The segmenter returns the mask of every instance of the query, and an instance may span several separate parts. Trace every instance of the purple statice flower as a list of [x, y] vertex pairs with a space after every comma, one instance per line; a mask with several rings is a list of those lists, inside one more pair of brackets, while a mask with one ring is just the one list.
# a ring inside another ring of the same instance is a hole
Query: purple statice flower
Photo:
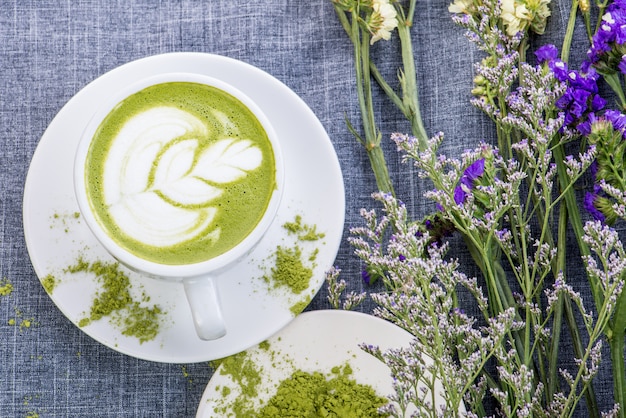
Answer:
[[561, 109], [564, 113], [564, 126], [575, 129], [580, 133], [584, 135], [589, 134], [589, 129], [591, 121], [595, 120], [595, 113], [601, 111], [606, 105], [606, 101], [598, 93], [598, 84], [599, 75], [593, 68], [589, 68], [588, 73], [583, 73], [572, 69], [568, 73], [566, 82], [568, 86], [566, 91], [556, 103], [557, 108]]
[[467, 186], [471, 180], [472, 182], [484, 174], [485, 168], [485, 159], [481, 158], [476, 161], [469, 166], [465, 169], [463, 177], [460, 181], [467, 181]]
[[619, 71], [623, 74], [626, 74], [626, 55], [623, 55], [618, 66]]
[[371, 285], [374, 281], [372, 277], [369, 272], [365, 269], [361, 271], [361, 276], [362, 280], [365, 285]]
[[548, 66], [554, 75], [557, 80], [563, 82], [567, 82], [568, 80], [569, 69], [567, 63], [559, 59], [548, 61]]
[[536, 50], [535, 55], [537, 59], [537, 63], [541, 65], [545, 63], [552, 72], [557, 80], [563, 82], [567, 82], [568, 80], [569, 69], [566, 63], [558, 58], [558, 49], [553, 44], [546, 44]]
[[587, 211], [594, 219], [599, 221], [604, 222], [606, 218], [604, 214], [598, 209], [595, 202], [599, 199], [599, 195], [598, 186], [594, 186], [594, 192], [586, 192], [583, 203], [583, 206]]
[[558, 57], [558, 50], [555, 46], [551, 44], [547, 44], [539, 48], [535, 51], [535, 55], [537, 59], [538, 64], [542, 64], [544, 62], [550, 62], [555, 61]]
[[618, 71], [622, 71], [622, 67], [626, 68], [622, 64], [623, 57], [626, 52], [626, 2], [622, 1], [613, 1], [607, 8], [605, 13], [602, 17], [599, 28], [592, 38], [592, 44], [587, 53], [588, 61], [603, 74], [609, 74]]
[[554, 45], [548, 44], [539, 48], [535, 53], [539, 64], [547, 65], [557, 80], [567, 84], [567, 88], [565, 92], [556, 103], [556, 107], [564, 112], [564, 127], [576, 130], [583, 135], [589, 134], [591, 121], [595, 120], [595, 113], [600, 111], [606, 106], [606, 102], [598, 93], [598, 81], [600, 76], [590, 63], [583, 64], [581, 71], [569, 69], [566, 63], [558, 58], [558, 50]]
[[626, 139], [626, 116], [620, 112], [616, 110], [607, 110], [604, 114], [605, 118], [612, 123], [614, 129], [622, 133], [622, 137]]
[[454, 201], [459, 205], [463, 204], [466, 200], [467, 194], [463, 189], [461, 185], [460, 185], [455, 188], [454, 193]]
[[454, 199], [456, 203], [460, 205], [464, 203], [467, 197], [467, 193], [463, 186], [470, 190], [474, 187], [474, 182], [480, 177], [484, 174], [485, 168], [485, 159], [481, 158], [471, 164], [465, 169], [463, 174], [457, 186], [454, 191]]

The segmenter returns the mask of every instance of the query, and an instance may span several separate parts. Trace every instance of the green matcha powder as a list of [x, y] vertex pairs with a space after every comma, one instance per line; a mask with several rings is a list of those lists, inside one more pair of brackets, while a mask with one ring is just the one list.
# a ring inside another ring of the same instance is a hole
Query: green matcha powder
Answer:
[[[357, 383], [351, 376], [353, 372], [348, 364], [334, 367], [329, 375], [318, 372], [308, 372], [296, 369], [286, 380], [281, 381], [272, 397], [261, 408], [255, 409], [254, 402], [259, 395], [259, 390], [262, 385], [262, 371], [245, 352], [212, 363], [213, 367], [221, 366], [220, 375], [229, 376], [241, 394], [230, 404], [218, 405], [214, 411], [223, 417], [240, 418], [254, 417], [261, 418], [349, 418], [384, 417], [389, 416], [378, 412], [379, 408], [387, 404], [388, 400], [376, 394], [372, 387]], [[223, 398], [229, 396], [233, 390], [228, 385], [217, 388]], [[265, 342], [258, 346], [264, 350], [269, 350], [269, 344]]]
[[147, 307], [150, 298], [143, 294], [141, 300], [135, 300], [130, 293], [131, 284], [128, 275], [121, 270], [118, 263], [105, 263], [98, 261], [90, 263], [80, 259], [76, 264], [67, 268], [68, 273], [86, 272], [93, 273], [101, 284], [101, 288], [94, 298], [88, 315], [79, 321], [79, 327], [87, 326], [92, 322], [107, 317], [112, 325], [120, 329], [122, 334], [127, 336], [136, 337], [141, 343], [152, 340], [157, 336], [160, 326], [161, 309], [157, 306]]
[[289, 378], [282, 381], [279, 386], [276, 393], [259, 412], [258, 418], [315, 418], [319, 417], [354, 418], [363, 418], [387, 416], [379, 413], [378, 409], [388, 403], [386, 399], [378, 396], [370, 386], [360, 384], [349, 377], [352, 372], [348, 364], [342, 368], [335, 367], [330, 378], [319, 372], [310, 373], [300, 370], [295, 371]]

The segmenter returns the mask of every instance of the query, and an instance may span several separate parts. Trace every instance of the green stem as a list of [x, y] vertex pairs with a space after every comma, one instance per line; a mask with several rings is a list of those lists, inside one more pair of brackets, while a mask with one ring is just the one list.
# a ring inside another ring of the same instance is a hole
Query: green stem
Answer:
[[383, 91], [402, 113], [406, 116], [404, 105], [402, 98], [399, 97], [393, 89], [386, 81], [374, 63], [370, 61], [370, 69], [372, 76], [376, 81]]
[[[559, 295], [553, 318], [552, 331], [550, 342], [548, 365], [548, 372], [546, 394], [548, 404], [553, 401], [554, 394], [556, 394], [558, 389], [558, 358], [563, 312], [563, 295]], [[560, 204], [560, 210], [558, 228], [558, 243], [562, 243], [557, 248], [556, 272], [565, 271], [566, 261], [566, 251], [563, 243], [567, 242], [567, 209], [565, 204]]]
[[561, 50], [561, 58], [564, 62], [568, 61], [576, 20], [576, 16], [578, 8], [579, 2], [578, 0], [572, 0], [572, 4], [565, 34], [564, 39]]
[[386, 192], [393, 194], [394, 192], [393, 186], [390, 179], [387, 167], [385, 160], [384, 154], [380, 146], [375, 146], [368, 150], [368, 155], [370, 162], [371, 166], [373, 170], [379, 191]]
[[[554, 148], [553, 153], [554, 159], [557, 165], [557, 172], [562, 190], [564, 195], [563, 197], [567, 208], [569, 220], [580, 249], [581, 256], [586, 257], [592, 254], [587, 244], [583, 241], [584, 232], [582, 220], [573, 188], [569, 187], [569, 179], [566, 172], [567, 168], [564, 163], [565, 159], [565, 154], [562, 145], [559, 144]], [[598, 310], [602, 306], [603, 302], [603, 298], [601, 289], [599, 283], [591, 281], [590, 284], [595, 306]]]
[[412, 26], [412, 16], [414, 8], [415, 0], [412, 0], [409, 9], [409, 15], [399, 20], [398, 31], [401, 45], [403, 69], [401, 77], [401, 82], [403, 94], [404, 112], [411, 125], [412, 133], [418, 140], [420, 145], [420, 149], [425, 149], [428, 140], [428, 136], [423, 125], [419, 104], [416, 69], [410, 30]]
[[[380, 146], [381, 134], [377, 131], [374, 113], [371, 86], [369, 51], [369, 33], [361, 29], [358, 22], [358, 11], [353, 11], [349, 36], [353, 43], [354, 49], [354, 58], [357, 96], [360, 108], [364, 134], [364, 138], [360, 138], [353, 128], [349, 125], [351, 131], [363, 144], [367, 152], [379, 191], [395, 194], [388, 170], [384, 155]], [[342, 23], [346, 29], [345, 22], [347, 21], [344, 16]], [[340, 15], [344, 11], [337, 10]]]
[[614, 402], [620, 405], [619, 416], [621, 418], [626, 417], [626, 372], [624, 355], [626, 332], [626, 292], [623, 290], [618, 300], [614, 315], [607, 332], [609, 343], [612, 362], [612, 366], [614, 390]]
[[619, 74], [615, 73], [613, 74], [603, 74], [604, 79], [618, 97], [620, 103], [621, 109], [626, 108], [626, 97], [623, 90], [621, 83]]
[[[584, 257], [591, 254], [589, 247], [583, 240], [584, 233], [582, 221], [574, 190], [569, 184], [569, 179], [566, 173], [566, 168], [564, 164], [565, 159], [563, 147], [560, 143], [554, 148], [553, 153], [554, 158], [557, 165], [557, 173], [563, 193], [564, 202], [569, 220], [569, 223], [573, 230], [582, 256]], [[574, 353], [577, 358], [581, 358], [584, 353], [580, 335], [576, 321], [572, 310], [571, 301], [568, 297], [563, 300], [563, 305], [566, 321], [568, 325], [574, 346]], [[590, 417], [599, 417], [599, 412], [595, 392], [592, 381], [585, 392], [586, 401]], [[596, 309], [600, 309], [604, 303], [602, 292], [599, 284], [588, 275], [590, 288]], [[559, 236], [559, 247], [564, 247], [568, 241]], [[559, 228], [564, 228], [561, 224], [564, 221], [560, 220]]]

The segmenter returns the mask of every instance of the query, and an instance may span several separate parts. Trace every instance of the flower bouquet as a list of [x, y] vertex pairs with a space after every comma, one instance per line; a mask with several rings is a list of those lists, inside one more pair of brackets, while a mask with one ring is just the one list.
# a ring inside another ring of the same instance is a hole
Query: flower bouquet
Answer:
[[[626, 294], [623, 290], [626, 266], [626, 253], [614, 225], [626, 219], [626, 107], [622, 76], [626, 73], [626, 0], [605, 1], [592, 6], [587, 0], [573, 0], [563, 45], [540, 44], [551, 12], [549, 0], [456, 0], [448, 7], [453, 22], [463, 28], [468, 39], [483, 55], [475, 65], [471, 102], [493, 122], [497, 143], [478, 142], [475, 148], [453, 158], [440, 153], [444, 133], [428, 135], [421, 120], [411, 33], [416, 6], [415, 0], [332, 0], [336, 13], [352, 44], [361, 121], [358, 127], [348, 121], [348, 128], [367, 151], [379, 190], [373, 194], [378, 210], [362, 210], [363, 226], [352, 229], [351, 242], [365, 266], [364, 279], [384, 283], [384, 291], [371, 295], [377, 306], [375, 313], [409, 331], [415, 338], [410, 348], [387, 351], [368, 346], [362, 347], [388, 365], [394, 377], [395, 394], [380, 413], [386, 416], [499, 416], [568, 417], [580, 412], [589, 416], [626, 416], [626, 376], [624, 354], [626, 323]], [[422, 194], [434, 203], [431, 215], [414, 220], [393, 187], [380, 144], [384, 135], [377, 127], [371, 90], [379, 87], [411, 124], [411, 132], [390, 134], [405, 162], [414, 165], [431, 187]], [[397, 33], [402, 61], [397, 92], [378, 70], [369, 46], [379, 41], [391, 39]], [[601, 412], [593, 384], [602, 361], [611, 361], [614, 405]], [[365, 297], [354, 293], [341, 295], [347, 286], [338, 269], [328, 272], [330, 302], [336, 307], [353, 308]], [[583, 22], [590, 49], [579, 69], [568, 64], [575, 23]], [[467, 267], [447, 255], [451, 235], [461, 236], [479, 274], [470, 278]], [[571, 283], [569, 271], [584, 271], [584, 293]], [[570, 340], [574, 359], [564, 362], [561, 344]], [[573, 237], [581, 254], [568, 254], [566, 244]]]

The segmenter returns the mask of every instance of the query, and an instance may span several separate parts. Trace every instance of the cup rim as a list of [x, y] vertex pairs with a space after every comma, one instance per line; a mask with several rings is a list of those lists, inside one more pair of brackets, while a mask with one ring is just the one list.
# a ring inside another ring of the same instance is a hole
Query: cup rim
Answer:
[[[87, 225], [98, 241], [115, 259], [131, 269], [151, 276], [175, 280], [213, 274], [227, 268], [248, 254], [263, 237], [276, 217], [282, 198], [284, 187], [284, 165], [280, 143], [273, 127], [266, 115], [252, 99], [240, 90], [228, 83], [216, 78], [200, 74], [181, 72], [171, 72], [148, 77], [124, 87], [110, 97], [92, 116], [81, 135], [74, 159], [74, 190], [80, 212]], [[275, 167], [275, 188], [263, 216], [254, 229], [238, 244], [220, 255], [203, 261], [187, 264], [162, 264], [139, 257], [119, 245], [106, 233], [97, 220], [91, 209], [86, 190], [84, 164], [92, 138], [102, 121], [122, 100], [131, 95], [151, 86], [169, 82], [189, 82], [203, 84], [215, 87], [233, 96], [244, 104], [256, 117], [264, 129], [273, 148]]]

